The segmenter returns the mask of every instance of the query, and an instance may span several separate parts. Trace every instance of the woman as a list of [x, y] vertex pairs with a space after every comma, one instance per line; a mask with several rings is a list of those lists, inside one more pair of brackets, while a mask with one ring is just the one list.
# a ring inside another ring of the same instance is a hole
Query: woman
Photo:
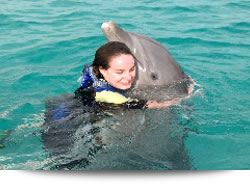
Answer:
[[165, 102], [149, 101], [134, 99], [129, 98], [125, 93], [132, 85], [133, 82], [136, 75], [135, 57], [130, 50], [124, 43], [118, 42], [108, 42], [99, 48], [96, 52], [94, 60], [92, 66], [86, 66], [82, 74], [81, 79], [81, 85], [75, 92], [75, 97], [80, 98], [85, 102], [93, 100], [103, 103], [119, 104], [125, 107], [130, 108], [137, 108], [141, 109], [150, 108], [166, 108], [181, 101], [179, 99], [175, 99]]

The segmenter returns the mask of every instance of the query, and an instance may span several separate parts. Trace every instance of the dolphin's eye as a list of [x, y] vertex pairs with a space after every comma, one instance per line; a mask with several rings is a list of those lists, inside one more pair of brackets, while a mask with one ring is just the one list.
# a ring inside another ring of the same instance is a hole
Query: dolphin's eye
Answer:
[[152, 80], [157, 80], [158, 79], [158, 75], [155, 73], [151, 73], [150, 76]]

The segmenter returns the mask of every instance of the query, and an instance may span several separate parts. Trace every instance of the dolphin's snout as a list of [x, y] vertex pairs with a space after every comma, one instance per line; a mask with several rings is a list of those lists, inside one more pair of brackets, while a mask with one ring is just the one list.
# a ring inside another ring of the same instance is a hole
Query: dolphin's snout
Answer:
[[108, 28], [109, 26], [108, 22], [106, 22], [102, 24], [101, 29], [104, 30]]
[[110, 22], [104, 22], [101, 27], [102, 30], [104, 34], [108, 40], [109, 41], [121, 41], [122, 43], [123, 39], [122, 41], [121, 37], [123, 34], [124, 33], [122, 29], [117, 26], [113, 21], [108, 21]]
[[108, 30], [113, 30], [111, 29], [117, 27], [117, 25], [112, 21], [108, 21], [110, 22], [104, 22], [101, 27], [101, 28], [103, 31]]

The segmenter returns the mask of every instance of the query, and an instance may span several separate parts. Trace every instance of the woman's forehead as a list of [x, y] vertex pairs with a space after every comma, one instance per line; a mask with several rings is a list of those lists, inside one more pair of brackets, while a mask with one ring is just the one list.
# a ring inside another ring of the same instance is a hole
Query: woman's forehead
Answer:
[[134, 67], [135, 63], [133, 56], [128, 54], [122, 54], [111, 58], [109, 63], [109, 67], [115, 69], [116, 69], [123, 68], [121, 69], [127, 68]]

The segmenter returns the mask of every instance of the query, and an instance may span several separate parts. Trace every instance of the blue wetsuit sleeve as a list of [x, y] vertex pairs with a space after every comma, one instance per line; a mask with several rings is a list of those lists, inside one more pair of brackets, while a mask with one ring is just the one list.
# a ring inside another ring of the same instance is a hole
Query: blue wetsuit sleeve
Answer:
[[85, 102], [93, 102], [95, 99], [96, 92], [94, 87], [92, 86], [94, 81], [93, 80], [89, 72], [90, 68], [88, 65], [86, 65], [82, 73], [81, 82], [81, 86], [74, 92], [75, 94], [75, 98], [81, 100], [82, 100], [83, 104]]
[[87, 88], [91, 87], [94, 81], [93, 80], [93, 79], [90, 74], [90, 68], [87, 64], [82, 72], [81, 81], [81, 87], [83, 88]]

